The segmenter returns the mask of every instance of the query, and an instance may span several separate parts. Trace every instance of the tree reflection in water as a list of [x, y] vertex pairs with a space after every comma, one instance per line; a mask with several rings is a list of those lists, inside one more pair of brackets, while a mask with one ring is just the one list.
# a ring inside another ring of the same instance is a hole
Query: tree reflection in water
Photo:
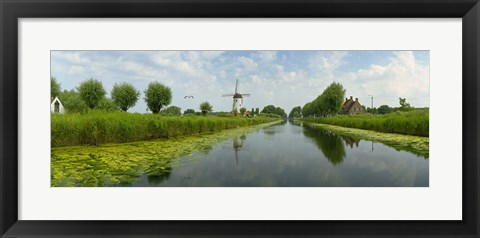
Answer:
[[272, 136], [276, 134], [277, 133], [283, 133], [285, 129], [284, 125], [288, 122], [288, 120], [284, 120], [272, 126], [264, 128], [262, 130], [264, 134]]
[[346, 156], [345, 147], [344, 143], [342, 141], [341, 137], [334, 133], [333, 132], [314, 127], [304, 126], [303, 132], [306, 137], [312, 139], [320, 150], [321, 150], [324, 155], [331, 164], [336, 165], [341, 164]]

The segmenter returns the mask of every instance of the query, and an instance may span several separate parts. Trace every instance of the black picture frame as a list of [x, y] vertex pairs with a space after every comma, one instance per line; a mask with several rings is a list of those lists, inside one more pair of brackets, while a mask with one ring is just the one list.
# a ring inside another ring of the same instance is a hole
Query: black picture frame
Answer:
[[[129, 0], [112, 1], [76, 0], [0, 0], [1, 25], [0, 30], [1, 47], [0, 68], [1, 73], [0, 88], [0, 169], [0, 231], [1, 237], [71, 237], [189, 237], [194, 236], [217, 237], [366, 237], [479, 237], [479, 168], [479, 78], [480, 6], [477, 0], [296, 0], [157, 0], [145, 0], [141, 1]], [[463, 62], [462, 97], [463, 176], [462, 193], [463, 200], [462, 209], [463, 217], [462, 221], [32, 221], [18, 220], [18, 108], [18, 26], [17, 22], [19, 18], [78, 18], [169, 17], [213, 17], [218, 18], [241, 17], [287, 17], [306, 17], [310, 18], [325, 17], [345, 18], [362, 17], [403, 18], [407, 17], [426, 18], [462, 18], [462, 58]]]

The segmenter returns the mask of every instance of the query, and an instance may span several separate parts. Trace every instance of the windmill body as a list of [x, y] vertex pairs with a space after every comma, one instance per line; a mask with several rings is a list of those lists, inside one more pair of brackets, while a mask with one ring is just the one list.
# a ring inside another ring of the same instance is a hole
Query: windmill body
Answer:
[[243, 96], [240, 94], [237, 93], [233, 96], [233, 100], [232, 111], [237, 111], [238, 113], [240, 109], [243, 105]]
[[222, 95], [223, 97], [232, 96], [233, 96], [233, 100], [232, 111], [237, 112], [239, 112], [240, 108], [244, 107], [243, 98], [243, 97], [250, 96], [250, 94], [242, 94], [238, 92], [238, 78], [236, 82], [235, 93], [233, 94], [226, 94]]

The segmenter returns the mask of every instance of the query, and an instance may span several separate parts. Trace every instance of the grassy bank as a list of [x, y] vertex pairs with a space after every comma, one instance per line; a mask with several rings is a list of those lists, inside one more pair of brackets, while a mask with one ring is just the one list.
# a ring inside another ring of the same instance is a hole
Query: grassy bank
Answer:
[[210, 132], [233, 128], [249, 126], [279, 120], [275, 118], [259, 117], [250, 118], [238, 117], [231, 118], [219, 117], [187, 116], [162, 116], [151, 114], [133, 114], [121, 112], [93, 112], [85, 114], [51, 114], [51, 143], [52, 147], [61, 146], [84, 145], [96, 145], [108, 143], [119, 143], [166, 138]]
[[348, 136], [354, 139], [364, 140], [368, 140], [380, 142], [390, 146], [398, 150], [402, 150], [410, 152], [423, 157], [428, 160], [429, 156], [429, 139], [428, 137], [385, 133], [378, 132], [360, 129], [348, 128], [337, 126], [322, 124], [308, 123], [309, 125], [331, 131], [339, 135]]
[[408, 135], [425, 136], [429, 136], [429, 110], [416, 110], [418, 111], [404, 112], [398, 112], [382, 115], [363, 114], [351, 115], [340, 115], [322, 118], [303, 118], [299, 120], [308, 122], [326, 124], [335, 125], [344, 127], [355, 128], [378, 131], [378, 132], [393, 133]]

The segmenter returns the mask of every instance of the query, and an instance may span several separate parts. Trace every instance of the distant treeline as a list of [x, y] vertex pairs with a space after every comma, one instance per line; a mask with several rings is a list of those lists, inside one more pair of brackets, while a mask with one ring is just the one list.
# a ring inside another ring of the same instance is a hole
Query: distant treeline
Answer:
[[419, 110], [414, 110], [402, 112], [400, 111], [382, 115], [374, 114], [338, 115], [330, 117], [318, 118], [303, 118], [299, 120], [315, 123], [330, 124], [345, 127], [355, 128], [378, 131], [378, 132], [393, 133], [422, 136], [429, 136], [429, 109], [421, 109]]
[[286, 118], [287, 116], [286, 112], [282, 108], [278, 107], [276, 107], [273, 105], [267, 105], [262, 109], [261, 114], [263, 114], [269, 116], [276, 117], [272, 115], [278, 115], [279, 117]]
[[278, 120], [278, 118], [260, 116], [251, 118], [241, 117], [214, 117], [192, 116], [160, 116], [153, 114], [147, 114], [97, 111], [93, 111], [83, 114], [51, 114], [51, 146], [95, 145], [107, 143], [117, 143], [150, 140], [217, 131], [219, 130], [254, 125]]

